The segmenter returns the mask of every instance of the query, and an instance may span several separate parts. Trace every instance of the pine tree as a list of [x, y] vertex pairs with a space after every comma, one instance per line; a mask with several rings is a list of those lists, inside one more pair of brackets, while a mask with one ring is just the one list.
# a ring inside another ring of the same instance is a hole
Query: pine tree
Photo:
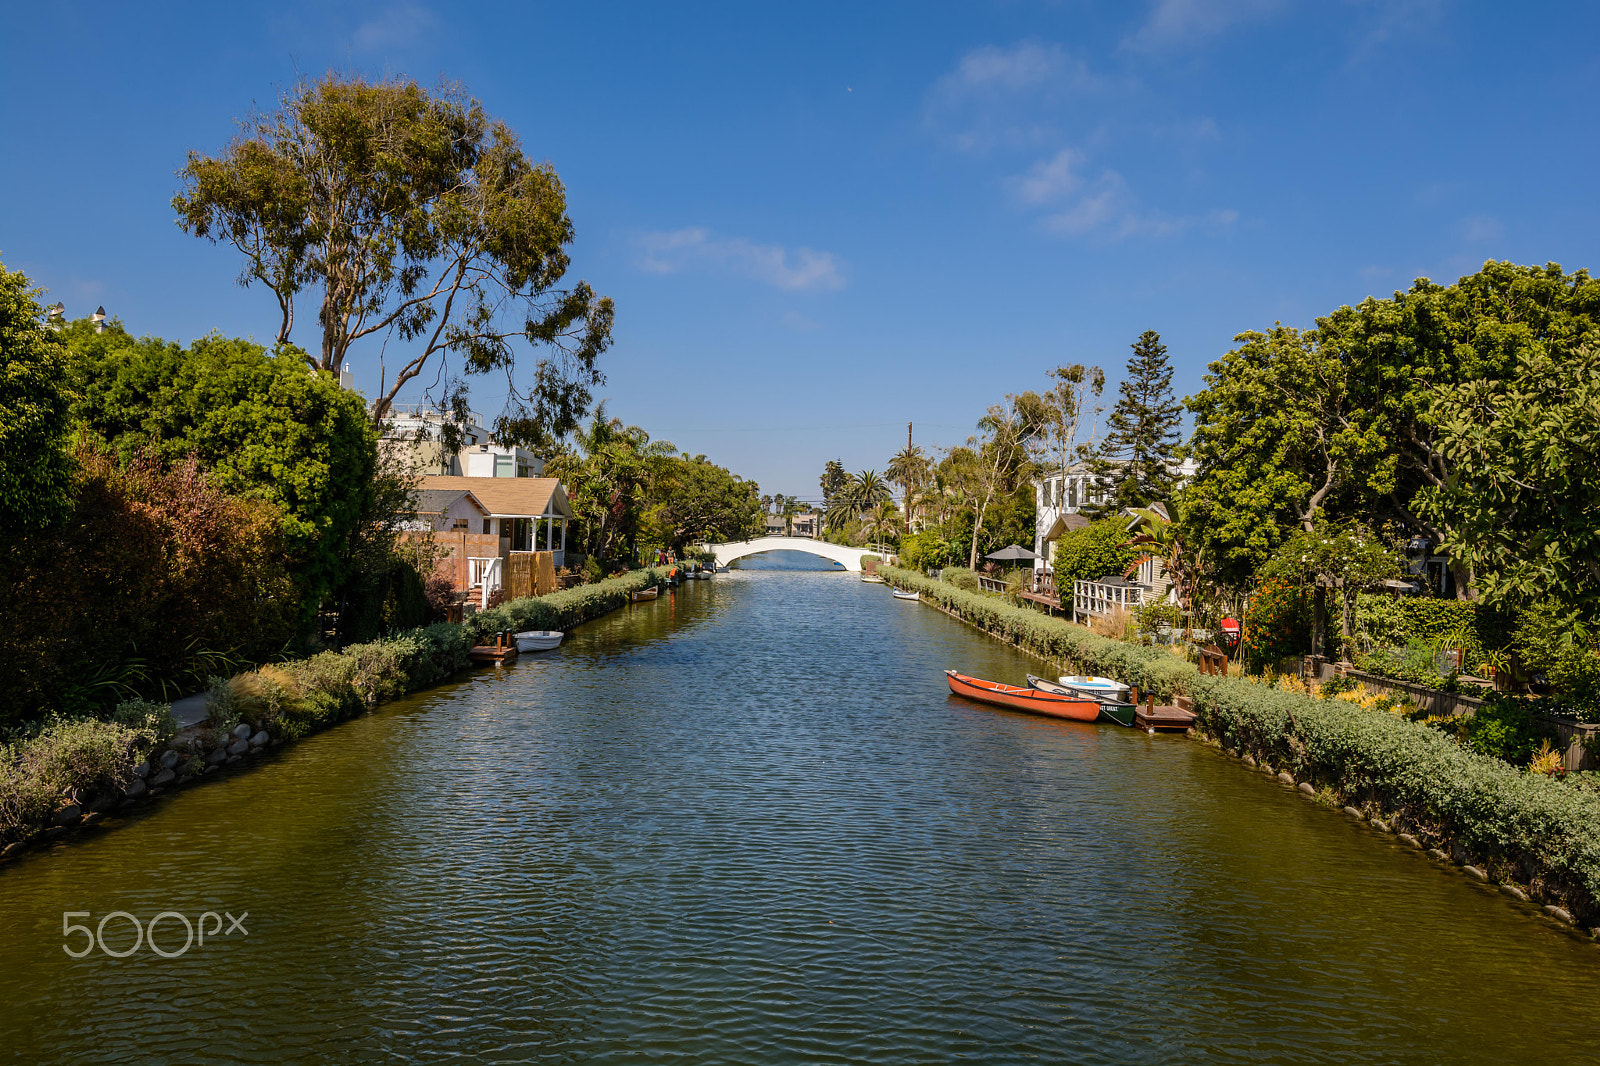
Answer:
[[1107, 421], [1107, 431], [1099, 451], [1089, 464], [1101, 496], [1097, 505], [1087, 509], [1092, 513], [1116, 513], [1128, 507], [1143, 507], [1170, 500], [1177, 478], [1177, 456], [1182, 405], [1175, 398], [1171, 389], [1172, 371], [1165, 348], [1157, 332], [1147, 329], [1134, 344], [1116, 404]]

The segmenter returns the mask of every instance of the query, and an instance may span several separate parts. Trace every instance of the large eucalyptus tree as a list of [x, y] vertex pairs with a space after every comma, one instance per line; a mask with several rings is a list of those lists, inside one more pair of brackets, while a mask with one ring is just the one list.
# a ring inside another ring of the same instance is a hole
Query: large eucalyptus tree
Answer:
[[[274, 293], [280, 314], [277, 342], [289, 343], [299, 297], [308, 289], [318, 293], [319, 348], [304, 358], [314, 370], [337, 371], [356, 342], [379, 338], [401, 350], [396, 368], [385, 376], [371, 413], [381, 423], [400, 392], [422, 378], [440, 389], [435, 401], [459, 418], [466, 413], [462, 374], [505, 373], [511, 400], [493, 428], [501, 442], [546, 446], [578, 426], [602, 377], [595, 360], [609, 346], [614, 306], [581, 281], [563, 287], [574, 231], [561, 182], [551, 165], [532, 163], [509, 125], [489, 117], [479, 102], [452, 85], [429, 91], [410, 80], [331, 75], [294, 85], [271, 112], [251, 114], [223, 152], [213, 158], [191, 151], [174, 204], [180, 227], [198, 236], [232, 244], [244, 257], [240, 285], [262, 284]], [[519, 339], [540, 353], [517, 373]]]

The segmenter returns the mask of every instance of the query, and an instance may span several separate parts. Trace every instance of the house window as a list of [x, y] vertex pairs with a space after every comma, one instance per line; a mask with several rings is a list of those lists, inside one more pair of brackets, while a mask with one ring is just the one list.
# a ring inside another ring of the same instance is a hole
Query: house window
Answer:
[[458, 518], [453, 521], [452, 531], [467, 532], [469, 525], [468, 520], [464, 518]]
[[515, 518], [510, 520], [511, 525], [510, 534], [511, 541], [510, 550], [515, 551], [534, 551], [533, 543], [534, 533], [532, 518]]
[[489, 535], [492, 531], [492, 519], [484, 517], [482, 525], [482, 531], [484, 535]]
[[511, 456], [495, 456], [494, 476], [498, 478], [503, 477], [507, 478], [515, 476], [515, 458]]
[[527, 462], [519, 460], [517, 464], [517, 472], [516, 476], [521, 477], [532, 477], [531, 465]]
[[1078, 506], [1079, 488], [1079, 483], [1078, 479], [1074, 479], [1069, 483], [1067, 502], [1069, 508], [1076, 509]]

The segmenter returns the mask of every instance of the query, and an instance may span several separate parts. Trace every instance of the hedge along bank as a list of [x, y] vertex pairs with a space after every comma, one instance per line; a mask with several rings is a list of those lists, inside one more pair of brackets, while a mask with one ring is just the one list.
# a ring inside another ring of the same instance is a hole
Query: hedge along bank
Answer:
[[208, 698], [210, 719], [199, 727], [178, 732], [167, 705], [134, 700], [119, 707], [109, 720], [78, 719], [49, 721], [32, 737], [0, 748], [0, 858], [14, 857], [31, 842], [54, 839], [80, 824], [94, 823], [112, 811], [176, 788], [290, 740], [306, 736], [406, 694], [446, 680], [470, 666], [468, 650], [500, 630], [567, 629], [606, 614], [629, 602], [629, 593], [657, 584], [663, 576], [652, 568], [541, 597], [521, 599], [469, 616], [462, 624], [440, 623], [291, 662], [272, 664], [214, 684]]
[[1354, 807], [1377, 823], [1481, 867], [1493, 881], [1525, 885], [1533, 897], [1562, 905], [1586, 926], [1600, 922], [1600, 796], [1470, 751], [1429, 726], [1338, 700], [1324, 700], [1239, 677], [1208, 676], [1163, 650], [1136, 646], [1102, 637], [1066, 621], [937, 582], [903, 569], [879, 568], [890, 583], [915, 592], [986, 632], [1034, 653], [1086, 671], [1111, 675], [1164, 697], [1190, 695], [1203, 732], [1231, 752], [1288, 772], [1295, 780], [1312, 784], [1323, 801]]

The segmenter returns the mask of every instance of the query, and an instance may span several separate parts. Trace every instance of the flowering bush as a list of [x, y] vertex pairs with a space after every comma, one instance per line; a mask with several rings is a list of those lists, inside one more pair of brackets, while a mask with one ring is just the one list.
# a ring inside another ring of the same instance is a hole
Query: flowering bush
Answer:
[[1289, 657], [1309, 652], [1310, 608], [1310, 592], [1283, 580], [1274, 580], [1267, 583], [1259, 590], [1246, 611], [1241, 639], [1245, 656], [1252, 669], [1270, 668]]

